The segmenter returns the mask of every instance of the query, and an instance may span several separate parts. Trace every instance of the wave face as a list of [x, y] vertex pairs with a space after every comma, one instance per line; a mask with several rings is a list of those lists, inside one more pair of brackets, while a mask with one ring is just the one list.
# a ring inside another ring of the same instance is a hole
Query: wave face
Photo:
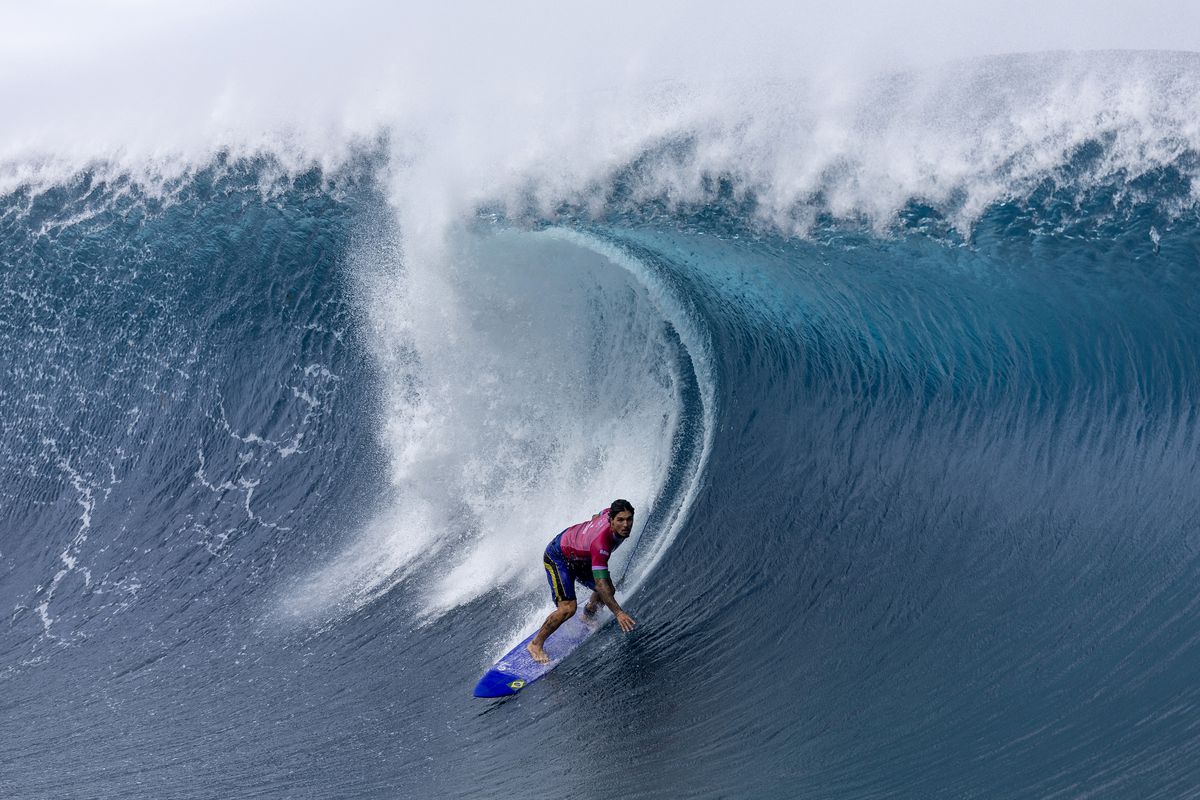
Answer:
[[[181, 155], [168, 166], [128, 154], [72, 166], [19, 154], [4, 163], [0, 218], [0, 678], [0, 794], [22, 797], [361, 797], [545, 795], [545, 787], [637, 797], [1200, 797], [1197, 685], [1200, 488], [1200, 282], [1194, 58], [1120, 54], [1000, 59], [924, 77], [895, 74], [845, 105], [771, 87], [753, 115], [718, 116], [695, 95], [657, 86], [666, 123], [637, 128], [640, 111], [603, 119], [634, 128], [612, 151], [591, 152], [598, 130], [577, 132], [578, 171], [563, 171], [549, 154], [463, 190], [441, 140], [417, 153], [384, 137], [320, 167], [274, 151]], [[621, 495], [639, 508], [635, 537], [618, 566], [638, 631], [623, 637], [610, 627], [517, 700], [482, 706], [469, 692], [482, 670], [549, 610], [538, 554], [551, 535]], [[559, 152], [555, 131], [523, 153]]]

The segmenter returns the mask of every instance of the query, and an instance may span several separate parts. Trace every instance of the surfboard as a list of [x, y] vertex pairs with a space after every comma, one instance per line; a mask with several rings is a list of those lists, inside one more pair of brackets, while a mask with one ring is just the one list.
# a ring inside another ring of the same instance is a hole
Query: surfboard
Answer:
[[496, 698], [515, 694], [551, 671], [568, 655], [602, 627], [606, 615], [612, 616], [603, 608], [594, 616], [585, 616], [582, 602], [578, 611], [552, 634], [545, 643], [544, 649], [551, 660], [543, 665], [535, 661], [525, 647], [537, 633], [532, 633], [495, 662], [479, 681], [474, 690], [474, 697]]

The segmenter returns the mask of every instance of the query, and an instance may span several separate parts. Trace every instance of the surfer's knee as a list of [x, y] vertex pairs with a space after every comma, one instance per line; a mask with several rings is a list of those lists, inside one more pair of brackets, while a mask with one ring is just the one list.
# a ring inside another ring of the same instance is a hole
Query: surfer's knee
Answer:
[[564, 619], [572, 616], [575, 614], [577, 607], [577, 600], [565, 600], [559, 602], [557, 608], [557, 613], [563, 616]]

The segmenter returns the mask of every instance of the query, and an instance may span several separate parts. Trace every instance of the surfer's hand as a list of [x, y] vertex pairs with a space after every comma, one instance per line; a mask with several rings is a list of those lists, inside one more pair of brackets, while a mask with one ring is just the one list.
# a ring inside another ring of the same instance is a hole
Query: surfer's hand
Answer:
[[627, 614], [623, 612], [619, 612], [616, 616], [617, 621], [623, 632], [628, 632], [632, 631], [636, 624], [635, 620]]

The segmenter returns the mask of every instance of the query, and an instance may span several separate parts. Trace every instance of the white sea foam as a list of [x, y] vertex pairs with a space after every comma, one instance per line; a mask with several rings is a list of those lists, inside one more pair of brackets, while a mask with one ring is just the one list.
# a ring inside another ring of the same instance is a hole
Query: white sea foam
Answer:
[[[57, 571], [49, 583], [38, 587], [36, 591], [41, 600], [36, 609], [43, 626], [43, 637], [57, 638], [50, 630], [55, 620], [49, 609], [64, 578], [78, 571], [84, 580], [85, 586], [91, 588], [92, 578], [90, 569], [79, 564], [80, 555], [91, 531], [92, 515], [96, 507], [96, 494], [99, 487], [73, 466], [71, 457], [61, 454], [57, 440], [44, 439], [43, 443], [54, 456], [58, 468], [71, 484], [77, 494], [76, 501], [81, 508], [78, 527], [71, 541], [58, 556], [64, 567]], [[106, 496], [112, 484], [105, 491]]]

